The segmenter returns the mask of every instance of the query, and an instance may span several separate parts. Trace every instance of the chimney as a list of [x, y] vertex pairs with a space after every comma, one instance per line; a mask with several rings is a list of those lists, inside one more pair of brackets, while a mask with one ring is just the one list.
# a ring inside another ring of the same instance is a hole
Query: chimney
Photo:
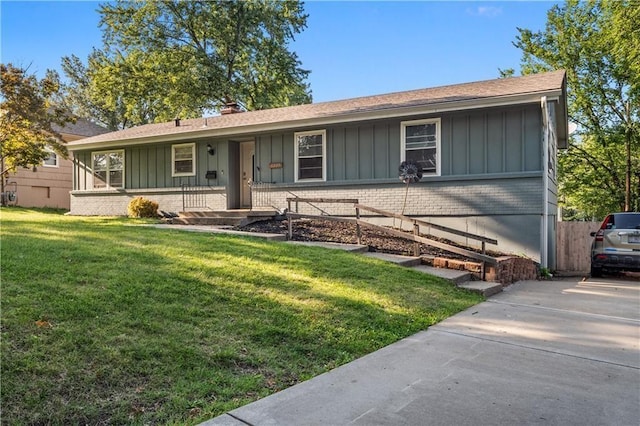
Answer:
[[225, 115], [239, 113], [243, 112], [242, 110], [237, 103], [237, 102], [230, 101], [230, 102], [225, 103], [223, 108], [220, 111], [221, 115]]
[[180, 127], [180, 119], [181, 118], [177, 117], [175, 119], [175, 127]]

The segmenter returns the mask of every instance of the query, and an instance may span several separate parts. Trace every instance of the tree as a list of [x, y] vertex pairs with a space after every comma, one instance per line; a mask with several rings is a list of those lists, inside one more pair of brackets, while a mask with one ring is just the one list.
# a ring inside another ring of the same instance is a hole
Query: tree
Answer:
[[49, 155], [47, 148], [52, 149], [62, 156], [66, 156], [67, 152], [56, 126], [62, 126], [72, 120], [66, 110], [54, 101], [60, 94], [60, 84], [57, 74], [49, 71], [43, 79], [39, 81], [35, 76], [27, 74], [27, 70], [8, 64], [0, 64], [0, 92], [1, 96], [0, 109], [0, 191], [4, 193], [5, 176], [19, 167], [31, 167], [42, 163]]
[[163, 0], [150, 2], [134, 2], [120, 1], [102, 4], [99, 9], [105, 47], [92, 53], [86, 67], [75, 57], [63, 58], [63, 66], [71, 81], [69, 89], [76, 109], [99, 114], [101, 122], [111, 128], [122, 128], [152, 122], [171, 120], [177, 116], [187, 118], [201, 116], [205, 111], [221, 109], [227, 103], [234, 102], [249, 110], [307, 103], [311, 100], [309, 88], [305, 81], [309, 72], [302, 69], [295, 53], [288, 50], [288, 44], [306, 25], [306, 16], [299, 1], [189, 1]]
[[[632, 184], [640, 167], [640, 4], [635, 0], [618, 1], [592, 0], [586, 2], [568, 0], [563, 6], [554, 5], [548, 13], [545, 30], [536, 32], [518, 28], [519, 34], [514, 45], [523, 51], [522, 74], [559, 69], [567, 70], [569, 119], [578, 125], [578, 130], [570, 141], [568, 150], [560, 159], [565, 171], [561, 176], [561, 198], [572, 203], [568, 207], [584, 212], [594, 211], [592, 203], [569, 192], [579, 190], [585, 193], [595, 193], [604, 186], [610, 189], [607, 193], [601, 192], [600, 204], [616, 210], [630, 210], [639, 203], [640, 189]], [[598, 179], [584, 180], [584, 174], [598, 174]], [[619, 179], [620, 163], [623, 167], [623, 179]], [[617, 150], [622, 153], [621, 157], [612, 153]], [[580, 166], [572, 169], [569, 165]]]
[[104, 53], [95, 49], [88, 57], [89, 66], [85, 66], [77, 56], [73, 55], [62, 59], [62, 68], [69, 81], [64, 85], [65, 101], [71, 111], [77, 116], [88, 118], [110, 130], [114, 131], [128, 127], [125, 110], [120, 92], [122, 85], [113, 85], [107, 93], [101, 92], [93, 88], [94, 78], [88, 68], [94, 69], [94, 65]]
[[602, 219], [609, 212], [618, 211], [624, 203], [625, 157], [625, 151], [621, 150], [618, 142], [602, 145], [593, 137], [585, 136], [579, 144], [574, 144], [571, 149], [564, 152], [559, 152], [558, 168], [559, 178], [559, 188], [561, 195], [561, 202], [565, 206], [563, 217], [568, 220], [585, 220]]
[[146, 53], [135, 50], [125, 56], [120, 53], [113, 55], [97, 49], [90, 54], [87, 67], [75, 56], [63, 58], [62, 67], [69, 80], [66, 89], [66, 101], [78, 116], [89, 117], [110, 130], [118, 130], [133, 126], [161, 121], [168, 121], [178, 117], [188, 118], [202, 116], [204, 99], [196, 98], [186, 85], [177, 77], [182, 70], [172, 68], [174, 64], [171, 57], [163, 58], [164, 52]]

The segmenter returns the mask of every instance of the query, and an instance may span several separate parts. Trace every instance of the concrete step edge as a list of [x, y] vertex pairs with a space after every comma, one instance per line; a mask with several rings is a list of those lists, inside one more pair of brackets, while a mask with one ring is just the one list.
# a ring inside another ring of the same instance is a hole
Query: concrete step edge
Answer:
[[375, 258], [397, 264], [404, 267], [413, 267], [421, 265], [421, 257], [415, 257], [398, 255], [379, 252], [367, 252], [362, 254], [369, 257]]
[[482, 294], [485, 297], [489, 297], [496, 294], [502, 292], [503, 288], [502, 284], [493, 282], [479, 281], [469, 281], [457, 285], [458, 287]]
[[356, 253], [366, 253], [368, 250], [368, 246], [364, 245], [327, 242], [305, 241], [287, 240], [286, 242], [290, 244], [304, 245], [308, 246], [319, 247], [330, 249], [337, 249], [351, 252]]
[[234, 226], [240, 224], [243, 218], [238, 218], [228, 217], [224, 218], [220, 217], [180, 217], [178, 218], [174, 218], [172, 222], [175, 224], [190, 225], [225, 225]]

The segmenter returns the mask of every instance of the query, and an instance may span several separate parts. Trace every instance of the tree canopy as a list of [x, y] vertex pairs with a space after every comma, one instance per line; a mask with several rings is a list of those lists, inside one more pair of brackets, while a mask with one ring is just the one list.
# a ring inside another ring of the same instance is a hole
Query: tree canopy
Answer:
[[245, 1], [239, 0], [197, 1], [161, 0], [150, 2], [119, 1], [101, 4], [99, 10], [103, 32], [104, 48], [95, 50], [89, 57], [86, 67], [76, 56], [63, 58], [63, 68], [69, 79], [69, 101], [81, 115], [94, 117], [111, 129], [128, 127], [145, 123], [170, 120], [178, 116], [188, 118], [201, 116], [205, 111], [218, 110], [231, 101], [251, 110], [307, 103], [312, 100], [306, 79], [310, 71], [303, 70], [297, 55], [288, 48], [289, 42], [306, 27], [306, 16], [299, 1]]
[[570, 141], [568, 150], [559, 156], [560, 184], [561, 200], [570, 211], [576, 212], [576, 217], [599, 218], [608, 211], [640, 209], [640, 190], [638, 182], [640, 169], [640, 6], [636, 0], [619, 1], [593, 0], [586, 1], [568, 0], [565, 4], [553, 6], [548, 13], [545, 29], [537, 32], [519, 28], [515, 46], [522, 50], [522, 73], [526, 74], [564, 68], [567, 73], [569, 119], [579, 126]]
[[11, 64], [0, 64], [0, 157], [1, 169], [0, 173], [3, 177], [6, 172], [14, 170], [18, 167], [31, 167], [42, 163], [49, 155], [48, 149], [52, 149], [62, 155], [66, 155], [66, 149], [58, 130], [62, 126], [72, 120], [60, 104], [55, 102], [60, 94], [60, 81], [55, 73], [50, 72], [41, 80], [30, 74], [25, 69], [17, 67]]

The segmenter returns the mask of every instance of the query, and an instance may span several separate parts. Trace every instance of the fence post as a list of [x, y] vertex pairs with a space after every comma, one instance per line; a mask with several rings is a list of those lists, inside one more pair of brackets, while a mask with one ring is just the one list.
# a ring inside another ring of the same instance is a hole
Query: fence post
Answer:
[[185, 195], [186, 197], [185, 185], [183, 184], [181, 184], [182, 194], [182, 198], [183, 212], [186, 211], [186, 207], [185, 209], [186, 204]]
[[[420, 255], [420, 247], [418, 242], [416, 241], [415, 240], [413, 245], [414, 247], [414, 255], [415, 257], [419, 257]], [[419, 224], [415, 222], [414, 221], [413, 231], [413, 235], [415, 236], [419, 236]]]
[[[360, 223], [358, 222], [356, 222], [356, 228], [357, 240], [357, 244], [361, 245], [362, 244], [361, 233]], [[359, 222], [360, 218], [360, 211], [358, 207], [355, 207], [356, 211], [356, 218]]]
[[287, 215], [288, 219], [288, 239], [291, 240], [292, 240], [292, 225], [293, 219], [291, 216]]

